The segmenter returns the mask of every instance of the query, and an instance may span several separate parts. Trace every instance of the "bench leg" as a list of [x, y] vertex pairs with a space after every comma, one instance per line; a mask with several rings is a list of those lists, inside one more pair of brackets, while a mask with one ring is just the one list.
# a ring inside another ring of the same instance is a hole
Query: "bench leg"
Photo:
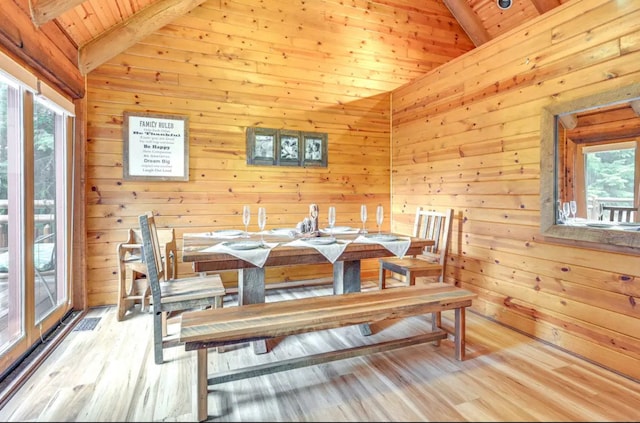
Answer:
[[[432, 331], [434, 331], [438, 330], [442, 328], [441, 317], [441, 312], [433, 312], [432, 315]], [[435, 341], [435, 346], [440, 346], [440, 341], [439, 339]]]
[[460, 361], [464, 360], [465, 356], [465, 336], [466, 328], [465, 317], [466, 307], [460, 307], [455, 309], [455, 351], [455, 355], [456, 359]]
[[207, 365], [208, 359], [207, 355], [208, 350], [205, 348], [201, 348], [196, 351], [196, 358], [197, 362], [196, 367], [196, 374], [197, 383], [196, 387], [197, 391], [195, 396], [196, 398], [197, 421], [201, 422], [208, 419], [208, 372]]

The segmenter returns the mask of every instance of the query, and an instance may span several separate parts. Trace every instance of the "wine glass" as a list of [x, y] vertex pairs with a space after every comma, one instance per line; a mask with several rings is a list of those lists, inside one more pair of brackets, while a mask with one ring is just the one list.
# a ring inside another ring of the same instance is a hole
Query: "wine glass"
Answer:
[[572, 216], [572, 220], [575, 221], [577, 210], [577, 203], [575, 200], [571, 200], [570, 203], [570, 209]]
[[562, 207], [563, 214], [565, 221], [569, 219], [568, 218], [570, 214], [570, 206], [569, 202], [563, 202]]
[[604, 212], [604, 204], [599, 202], [598, 202], [596, 206], [596, 210], [597, 216], [599, 221], [603, 220]]
[[378, 205], [377, 207], [376, 216], [376, 220], [378, 227], [378, 234], [382, 233], [381, 232], [381, 226], [383, 222], [384, 216], [384, 210], [382, 205]]
[[336, 215], [336, 211], [334, 206], [330, 206], [328, 209], [328, 223], [330, 230], [330, 235], [333, 235], [333, 228], [335, 224]]
[[266, 216], [266, 210], [264, 207], [260, 207], [258, 211], [258, 225], [260, 229], [261, 233], [261, 244], [264, 244], [264, 234], [263, 232], [265, 228], [266, 224], [267, 217]]
[[362, 228], [361, 233], [367, 233], [367, 231], [365, 227], [365, 223], [367, 219], [367, 206], [364, 204], [362, 204], [361, 207], [361, 220], [363, 225]]
[[243, 236], [245, 238], [249, 238], [248, 230], [248, 226], [250, 222], [251, 213], [250, 212], [250, 206], [246, 204], [243, 208], [243, 223], [245, 226], [245, 232]]

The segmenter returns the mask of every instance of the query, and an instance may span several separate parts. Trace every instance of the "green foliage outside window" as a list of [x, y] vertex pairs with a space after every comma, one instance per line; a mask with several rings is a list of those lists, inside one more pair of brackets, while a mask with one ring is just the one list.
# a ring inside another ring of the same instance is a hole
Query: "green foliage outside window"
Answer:
[[[587, 198], [616, 198], [633, 200], [634, 196], [635, 148], [622, 149], [594, 152], [585, 154], [585, 159], [587, 190]], [[619, 203], [611, 202], [610, 205], [629, 205], [628, 201]]]

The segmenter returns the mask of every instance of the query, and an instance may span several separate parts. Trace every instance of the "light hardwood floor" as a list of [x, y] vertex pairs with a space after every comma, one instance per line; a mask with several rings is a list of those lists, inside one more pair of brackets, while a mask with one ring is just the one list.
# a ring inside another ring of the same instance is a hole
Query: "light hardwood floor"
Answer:
[[[427, 344], [219, 385], [208, 397], [210, 420], [215, 421], [638, 421], [640, 406], [640, 383], [616, 374], [469, 312], [467, 316], [467, 359], [463, 362], [455, 361], [452, 341], [443, 341], [440, 346]], [[121, 322], [116, 322], [116, 307], [92, 309], [85, 318], [100, 318], [95, 329], [71, 332], [26, 383], [0, 411], [0, 421], [194, 421], [195, 352], [187, 352], [181, 347], [165, 350], [165, 364], [154, 365], [152, 342], [152, 319], [149, 313], [135, 312]], [[248, 344], [228, 347], [221, 354], [210, 350], [210, 370], [265, 362], [276, 355], [279, 359], [421, 333], [431, 327], [428, 316], [372, 325], [374, 335], [363, 338], [355, 326], [267, 341], [271, 353], [257, 356]], [[301, 296], [331, 294], [327, 286], [267, 291], [267, 301], [279, 301]], [[232, 294], [225, 299], [225, 307], [235, 306], [237, 299]], [[450, 326], [453, 315], [445, 311], [442, 319]]]

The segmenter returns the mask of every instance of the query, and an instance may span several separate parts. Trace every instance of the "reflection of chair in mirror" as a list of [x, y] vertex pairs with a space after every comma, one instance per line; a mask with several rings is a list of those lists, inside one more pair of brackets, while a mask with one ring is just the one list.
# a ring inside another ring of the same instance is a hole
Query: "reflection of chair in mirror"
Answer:
[[[142, 311], [146, 310], [151, 297], [150, 288], [143, 277], [146, 273], [146, 266], [142, 258], [142, 238], [139, 229], [129, 229], [127, 242], [119, 243], [116, 247], [117, 252], [119, 284], [118, 293], [118, 305], [117, 320], [121, 321], [129, 309], [135, 304], [139, 303]], [[175, 279], [177, 275], [177, 251], [174, 228], [163, 228], [157, 230], [159, 242], [161, 247], [165, 273]]]
[[167, 322], [168, 312], [179, 312], [196, 308], [203, 308], [222, 307], [225, 288], [219, 275], [206, 275], [176, 279], [167, 277], [163, 269], [159, 241], [154, 217], [149, 213], [139, 216], [143, 245], [142, 250], [147, 267], [146, 272], [148, 281], [152, 291], [153, 317], [154, 355], [156, 364], [163, 364], [163, 349], [181, 345], [178, 333], [168, 334]]
[[406, 280], [406, 285], [415, 285], [415, 277], [437, 277], [437, 282], [443, 282], [445, 265], [451, 230], [451, 223], [453, 216], [453, 209], [435, 210], [423, 210], [421, 206], [417, 208], [412, 236], [434, 240], [434, 245], [426, 248], [420, 255], [406, 258], [384, 258], [379, 260], [379, 287], [383, 290], [386, 286], [386, 273], [397, 274], [399, 279], [403, 276]]
[[639, 211], [637, 207], [606, 206], [603, 206], [603, 220], [607, 220], [607, 216], [609, 216], [609, 221], [614, 222], [635, 222], [636, 218], [635, 214]]

